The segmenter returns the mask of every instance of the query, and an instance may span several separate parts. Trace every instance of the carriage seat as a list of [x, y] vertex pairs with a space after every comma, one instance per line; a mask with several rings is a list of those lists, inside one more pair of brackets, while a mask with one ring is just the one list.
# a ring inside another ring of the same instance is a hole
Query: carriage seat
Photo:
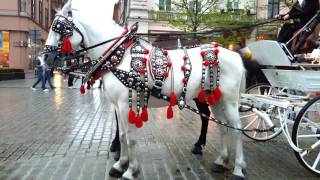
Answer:
[[248, 47], [252, 53], [253, 57], [257, 61], [259, 65], [266, 66], [291, 66], [291, 62], [292, 63], [294, 58], [293, 57], [284, 44], [280, 44], [279, 42], [270, 40], [263, 40], [255, 42], [249, 44]]

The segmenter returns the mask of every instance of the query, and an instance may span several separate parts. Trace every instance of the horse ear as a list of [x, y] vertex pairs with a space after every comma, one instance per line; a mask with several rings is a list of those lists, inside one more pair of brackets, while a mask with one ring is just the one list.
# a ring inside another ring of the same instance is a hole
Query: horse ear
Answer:
[[70, 10], [71, 12], [71, 8], [72, 0], [69, 0], [64, 6], [62, 9], [63, 14], [67, 15]]

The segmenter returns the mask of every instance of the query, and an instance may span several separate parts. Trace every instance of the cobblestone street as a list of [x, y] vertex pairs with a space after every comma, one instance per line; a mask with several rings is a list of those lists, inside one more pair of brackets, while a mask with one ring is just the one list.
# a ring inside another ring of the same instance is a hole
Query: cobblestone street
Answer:
[[[84, 95], [80, 94], [79, 89], [68, 89], [60, 74], [55, 74], [54, 83], [56, 89], [45, 92], [39, 90], [33, 92], [30, 88], [35, 79], [31, 76], [24, 80], [0, 81], [0, 180], [10, 179], [17, 180], [73, 180], [77, 179], [86, 180], [101, 180], [112, 179], [107, 175], [114, 162], [113, 158], [114, 153], [109, 152], [109, 147], [115, 132], [114, 110], [105, 99], [101, 89], [95, 87]], [[202, 156], [192, 155], [190, 151], [200, 132], [201, 121], [198, 116], [187, 111], [179, 111], [175, 109], [173, 121], [166, 120], [166, 109], [150, 109], [149, 120], [139, 132], [137, 149], [142, 171], [138, 179], [143, 180], [206, 180], [212, 179], [221, 180], [230, 178], [233, 166], [234, 151], [231, 155], [229, 171], [224, 174], [216, 174], [211, 172], [210, 168], [213, 162], [218, 155], [219, 135], [216, 124], [210, 123], [209, 131], [206, 145]], [[246, 175], [249, 180], [313, 180], [320, 179], [300, 165], [289, 145], [283, 137], [280, 136], [274, 140], [258, 143], [244, 137], [244, 145], [245, 157], [247, 164]]]

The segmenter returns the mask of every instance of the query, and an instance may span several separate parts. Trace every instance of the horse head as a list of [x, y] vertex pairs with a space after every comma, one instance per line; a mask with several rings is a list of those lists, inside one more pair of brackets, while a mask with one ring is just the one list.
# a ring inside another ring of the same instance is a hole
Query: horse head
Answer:
[[45, 56], [45, 60], [48, 66], [52, 66], [61, 65], [61, 61], [57, 64], [57, 59], [61, 59], [56, 57], [62, 57], [69, 54], [73, 52], [77, 49], [84, 48], [87, 41], [87, 39], [84, 28], [74, 16], [73, 11], [71, 5], [73, 0], [69, 0], [62, 9], [58, 11], [53, 21], [49, 31], [48, 37], [45, 44], [44, 52]]

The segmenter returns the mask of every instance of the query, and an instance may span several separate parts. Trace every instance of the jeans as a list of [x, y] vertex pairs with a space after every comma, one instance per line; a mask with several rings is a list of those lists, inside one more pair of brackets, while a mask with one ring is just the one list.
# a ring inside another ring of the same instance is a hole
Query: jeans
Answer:
[[45, 80], [43, 71], [38, 69], [37, 74], [37, 78], [38, 78], [36, 82], [33, 84], [32, 88], [35, 88], [36, 87], [38, 83], [40, 83], [41, 80], [42, 84], [42, 88], [44, 89], [45, 88], [44, 83], [45, 81], [43, 80]]
[[54, 87], [51, 81], [51, 69], [47, 69], [45, 72], [44, 80], [42, 86], [42, 87], [46, 87], [45, 86], [47, 80], [49, 84], [52, 89], [54, 88]]

